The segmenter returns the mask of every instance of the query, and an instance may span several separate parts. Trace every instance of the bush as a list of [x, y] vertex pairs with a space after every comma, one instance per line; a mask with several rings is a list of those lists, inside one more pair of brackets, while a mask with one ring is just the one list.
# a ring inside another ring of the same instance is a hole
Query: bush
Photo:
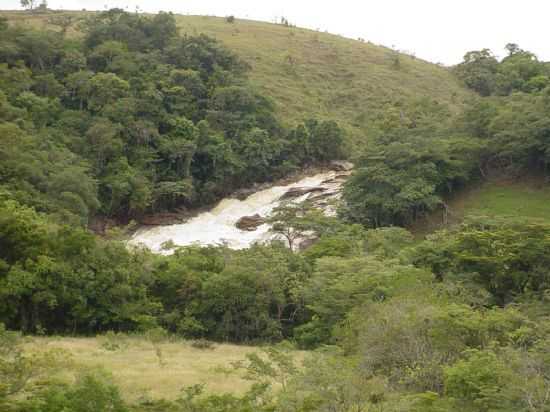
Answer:
[[125, 335], [111, 331], [108, 331], [107, 333], [100, 337], [100, 347], [108, 351], [116, 351], [121, 350], [127, 346], [127, 338]]
[[75, 384], [68, 386], [57, 386], [50, 388], [40, 397], [33, 402], [35, 408], [29, 409], [38, 412], [55, 412], [59, 411], [82, 412], [97, 412], [101, 411], [118, 412], [126, 412], [128, 411], [121, 397], [118, 389], [112, 381], [111, 376], [102, 371], [96, 371], [94, 372], [87, 372], [78, 378]]
[[215, 346], [213, 342], [205, 339], [197, 339], [192, 341], [191, 340], [191, 345], [193, 348], [200, 349], [206, 349], [211, 350], [215, 348]]

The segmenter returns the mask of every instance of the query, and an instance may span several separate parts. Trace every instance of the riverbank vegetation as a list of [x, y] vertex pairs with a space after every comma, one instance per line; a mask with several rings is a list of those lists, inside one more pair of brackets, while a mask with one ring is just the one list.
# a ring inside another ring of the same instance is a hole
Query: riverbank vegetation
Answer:
[[[471, 100], [459, 116], [451, 116], [446, 108], [421, 101], [408, 112], [388, 112], [373, 136], [373, 140], [358, 157], [356, 172], [347, 184], [345, 217], [372, 227], [391, 225], [411, 225], [420, 217], [435, 210], [448, 208], [446, 200], [451, 199], [458, 190], [484, 180], [494, 178], [511, 180], [531, 175], [543, 181], [548, 179], [550, 159], [550, 141], [548, 117], [550, 89], [546, 85], [550, 77], [550, 70], [547, 63], [538, 61], [536, 56], [513, 45], [508, 45], [509, 55], [499, 63], [488, 51], [467, 53], [464, 62], [454, 69], [463, 82], [483, 95]], [[485, 91], [471, 82], [480, 77], [492, 84], [501, 84], [501, 88], [484, 97]], [[487, 58], [491, 61], [491, 71], [486, 71]]]
[[344, 132], [335, 122], [310, 119], [294, 128], [283, 128], [274, 115], [270, 99], [256, 92], [246, 79], [247, 64], [213, 38], [202, 35], [178, 36], [174, 15], [165, 13], [147, 17], [112, 9], [81, 21], [81, 38], [67, 37], [64, 32], [8, 26], [3, 19], [0, 64], [2, 139], [0, 176], [3, 190], [12, 198], [37, 210], [57, 215], [60, 221], [85, 224], [95, 215], [118, 218], [123, 221], [153, 212], [209, 204], [242, 186], [283, 176], [304, 166], [341, 157], [344, 149]]
[[[82, 37], [65, 37], [62, 33], [1, 25], [0, 158], [0, 409], [8, 411], [172, 411], [176, 412], [329, 411], [547, 411], [550, 391], [550, 329], [548, 306], [550, 283], [550, 213], [545, 202], [550, 144], [547, 117], [550, 93], [547, 64], [517, 47], [509, 47], [510, 55], [499, 63], [485, 52], [471, 54], [454, 70], [465, 85], [480, 93], [460, 110], [424, 97], [388, 108], [370, 124], [369, 143], [352, 152], [356, 167], [347, 184], [338, 216], [328, 217], [302, 204], [299, 214], [282, 206], [273, 218], [279, 230], [293, 226], [317, 239], [305, 251], [293, 251], [280, 240], [238, 251], [223, 247], [184, 247], [167, 256], [123, 244], [115, 231], [98, 238], [85, 227], [92, 214], [131, 217], [147, 211], [208, 202], [247, 182], [271, 178], [307, 163], [328, 161], [345, 149], [343, 128], [331, 121], [310, 120], [290, 128], [278, 121], [268, 98], [254, 91], [246, 79], [246, 64], [218, 42], [205, 36], [178, 36], [171, 14], [146, 17], [113, 10], [95, 15], [82, 25]], [[525, 211], [508, 191], [487, 191], [469, 216], [418, 239], [406, 229], [432, 213], [448, 214], [453, 195], [493, 177], [511, 180], [528, 175], [540, 187]], [[151, 376], [152, 383], [121, 375], [121, 361], [133, 364], [124, 370], [138, 374], [141, 355], [175, 379], [165, 393], [156, 393], [160, 378]], [[190, 360], [185, 371], [183, 352], [197, 359], [220, 359], [209, 373]], [[90, 345], [87, 357], [70, 354], [82, 341]], [[237, 384], [237, 391], [216, 383], [218, 373]], [[199, 374], [192, 379], [178, 379], [183, 372]], [[148, 355], [136, 350], [142, 344]]]
[[10, 332], [3, 332], [2, 373], [7, 384], [0, 401], [12, 409], [45, 411], [63, 407], [78, 409], [81, 396], [95, 394], [92, 401], [126, 410], [294, 410], [298, 411], [343, 410], [362, 406], [420, 410], [492, 410], [542, 410], [548, 388], [546, 351], [548, 332], [546, 303], [550, 279], [548, 268], [550, 226], [543, 223], [480, 218], [436, 233], [419, 243], [403, 228], [366, 229], [318, 216], [302, 223], [318, 231], [319, 241], [303, 253], [295, 253], [278, 243], [237, 251], [221, 248], [182, 248], [170, 256], [153, 255], [146, 251], [130, 251], [115, 241], [100, 240], [82, 230], [57, 227], [33, 212], [9, 203], [3, 208], [2, 250], [15, 251], [3, 259], [0, 316], [10, 329], [22, 329], [28, 333], [92, 334], [107, 333], [101, 340], [105, 350], [124, 351], [125, 333], [138, 333], [146, 335], [159, 362], [169, 362], [169, 356], [154, 346], [173, 339], [176, 348], [180, 338], [197, 341], [197, 347], [207, 352], [211, 341], [246, 343], [274, 343], [285, 340], [310, 352], [301, 361], [286, 347], [274, 347], [261, 356], [242, 356], [239, 363], [224, 365], [256, 383], [243, 393], [189, 386], [180, 396], [128, 401], [128, 394], [106, 372], [97, 372], [89, 362], [76, 380], [53, 378], [64, 374], [68, 354], [57, 350], [36, 351], [17, 343], [19, 338]]

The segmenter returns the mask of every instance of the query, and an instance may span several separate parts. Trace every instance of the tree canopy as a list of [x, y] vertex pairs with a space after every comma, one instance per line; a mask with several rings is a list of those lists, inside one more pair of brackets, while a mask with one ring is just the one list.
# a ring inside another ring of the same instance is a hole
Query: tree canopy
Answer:
[[[244, 185], [274, 179], [306, 164], [324, 162], [342, 155], [344, 132], [336, 123], [312, 120], [298, 127], [308, 129], [307, 139], [297, 141], [295, 130], [282, 127], [274, 115], [272, 102], [255, 91], [246, 79], [247, 64], [214, 39], [203, 35], [179, 35], [173, 14], [162, 12], [150, 17], [114, 9], [91, 15], [74, 27], [82, 29], [82, 37], [76, 39], [65, 36], [66, 27], [73, 22], [57, 22], [60, 30], [2, 26], [0, 50], [0, 103], [4, 131], [2, 135], [3, 168], [0, 183], [22, 203], [86, 224], [92, 216], [100, 215], [117, 218], [123, 221], [149, 213], [183, 206], [192, 207], [210, 203]], [[21, 186], [32, 188], [33, 196], [23, 197]], [[63, 176], [57, 174], [56, 168], [64, 170]], [[62, 191], [58, 190], [61, 182], [67, 187]]]

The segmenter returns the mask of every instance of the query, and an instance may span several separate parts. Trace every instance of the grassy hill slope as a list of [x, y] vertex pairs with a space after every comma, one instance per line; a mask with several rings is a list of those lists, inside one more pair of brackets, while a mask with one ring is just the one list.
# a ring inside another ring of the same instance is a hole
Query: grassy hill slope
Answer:
[[[543, 178], [530, 176], [517, 179], [495, 178], [482, 182], [475, 186], [464, 189], [448, 200], [449, 214], [447, 218], [449, 224], [457, 224], [470, 217], [506, 218], [544, 223], [550, 223], [550, 190]], [[443, 213], [441, 209], [416, 222], [409, 228], [419, 238], [438, 229], [445, 227]]]
[[[227, 23], [224, 18], [201, 16], [189, 16], [177, 15], [177, 21], [182, 33], [196, 34], [203, 33], [217, 38], [233, 50], [251, 65], [250, 80], [262, 92], [273, 98], [279, 118], [289, 125], [312, 116], [338, 121], [358, 135], [363, 135], [368, 128], [368, 123], [388, 105], [402, 104], [412, 99], [426, 97], [448, 105], [456, 109], [469, 94], [447, 69], [403, 54], [397, 55], [390, 49], [372, 44], [316, 31], [262, 22], [236, 19], [234, 23]], [[33, 14], [22, 12], [3, 12], [15, 24], [47, 25], [48, 17], [55, 13]], [[84, 16], [83, 12], [70, 12], [75, 15]]]

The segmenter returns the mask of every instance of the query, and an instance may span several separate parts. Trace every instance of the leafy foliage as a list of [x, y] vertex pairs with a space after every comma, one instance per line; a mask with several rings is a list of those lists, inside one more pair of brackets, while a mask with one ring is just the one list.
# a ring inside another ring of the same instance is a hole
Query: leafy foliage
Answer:
[[549, 73], [547, 65], [543, 62], [539, 61], [533, 53], [523, 50], [516, 44], [511, 43], [505, 46], [509, 54], [499, 62], [488, 49], [468, 52], [465, 56], [463, 62], [457, 66], [455, 70], [457, 74], [465, 83], [469, 87], [476, 91], [483, 96], [488, 96], [494, 94], [505, 96], [518, 91], [529, 93], [539, 91], [548, 86]]
[[[358, 158], [355, 171], [346, 184], [344, 195], [346, 204], [342, 211], [343, 215], [350, 220], [359, 222], [371, 227], [410, 224], [426, 213], [434, 210], [443, 205], [443, 198], [462, 186], [474, 176], [477, 169], [477, 161], [482, 143], [473, 138], [465, 139], [454, 135], [445, 123], [446, 115], [444, 111], [433, 113], [433, 109], [427, 106], [428, 117], [420, 114], [417, 120], [413, 120], [408, 124], [394, 124], [390, 117], [391, 124], [383, 125], [379, 133]], [[421, 110], [428, 102], [419, 102]]]
[[[100, 214], [126, 220], [149, 212], [210, 203], [244, 185], [273, 179], [305, 164], [327, 161], [342, 154], [343, 132], [334, 122], [308, 121], [305, 127], [308, 131], [308, 141], [296, 141], [293, 131], [284, 129], [274, 117], [272, 101], [252, 90], [245, 77], [247, 65], [215, 40], [204, 35], [179, 36], [173, 15], [167, 12], [148, 17], [113, 9], [92, 16], [80, 23], [82, 39], [67, 39], [64, 32], [7, 26], [2, 28], [2, 43], [0, 47], [0, 103], [3, 121], [0, 145], [0, 183], [22, 203], [46, 212], [58, 214], [61, 222], [67, 219], [85, 224], [95, 215]], [[296, 151], [298, 145], [308, 148]]]
[[547, 255], [550, 247], [549, 241], [550, 229], [549, 225], [534, 223], [487, 222], [477, 223], [467, 224], [455, 234], [445, 234], [447, 241], [439, 241], [438, 237], [419, 246], [417, 261], [420, 265], [427, 264], [440, 276], [464, 276], [485, 288], [494, 298], [496, 303], [503, 305], [526, 293], [540, 294], [549, 288]]
[[[247, 66], [218, 42], [204, 35], [179, 36], [173, 15], [139, 16], [116, 9], [96, 14], [82, 24], [82, 38], [68, 39], [64, 21], [59, 32], [1, 25], [0, 70], [0, 322], [0, 407], [11, 411], [287, 411], [409, 410], [414, 411], [546, 411], [550, 392], [548, 312], [550, 229], [542, 223], [478, 220], [433, 235], [418, 244], [403, 227], [427, 213], [446, 206], [445, 200], [463, 185], [496, 172], [548, 171], [548, 66], [514, 45], [508, 45], [509, 56], [499, 62], [486, 50], [470, 53], [454, 71], [483, 98], [473, 99], [459, 114], [429, 98], [388, 104], [373, 123], [368, 143], [357, 157], [357, 167], [345, 190], [341, 219], [324, 217], [302, 205], [283, 205], [272, 215], [273, 230], [285, 237], [290, 249], [278, 242], [235, 252], [224, 247], [178, 248], [172, 256], [153, 255], [145, 250], [129, 250], [121, 242], [96, 237], [83, 228], [97, 214], [125, 219], [153, 211], [209, 203], [240, 186], [277, 177], [299, 167], [341, 156], [345, 147], [344, 131], [333, 121], [308, 120], [288, 130], [275, 119], [273, 102], [252, 90], [245, 77]], [[3, 327], [36, 334], [104, 332], [103, 350], [121, 351], [125, 332], [145, 332], [162, 368], [169, 366], [157, 342], [172, 334], [194, 339], [198, 348], [211, 341], [275, 343], [287, 339], [310, 352], [301, 367], [295, 363], [290, 344], [266, 347], [262, 354], [252, 354], [236, 366], [254, 383], [244, 395], [208, 394], [200, 384], [184, 389], [179, 399], [138, 402], [128, 406], [108, 373], [87, 370], [73, 382], [61, 383], [52, 377], [60, 362], [57, 354], [29, 355], [17, 334]], [[296, 237], [308, 233], [317, 241], [303, 253], [294, 251]], [[409, 61], [399, 58], [399, 71], [406, 71]]]

